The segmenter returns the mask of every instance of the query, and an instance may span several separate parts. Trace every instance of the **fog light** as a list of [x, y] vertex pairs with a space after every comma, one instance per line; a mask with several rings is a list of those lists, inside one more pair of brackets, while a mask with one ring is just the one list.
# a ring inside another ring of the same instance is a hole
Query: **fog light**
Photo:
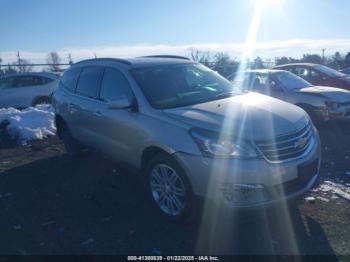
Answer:
[[264, 202], [268, 200], [268, 196], [265, 189], [263, 185], [255, 184], [240, 184], [224, 183], [222, 188], [224, 199], [228, 201], [235, 205], [244, 205], [255, 204], [260, 202]]

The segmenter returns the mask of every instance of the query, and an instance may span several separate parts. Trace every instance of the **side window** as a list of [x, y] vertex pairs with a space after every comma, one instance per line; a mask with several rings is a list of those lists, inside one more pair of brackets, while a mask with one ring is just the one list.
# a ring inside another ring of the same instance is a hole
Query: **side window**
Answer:
[[92, 98], [98, 98], [98, 92], [100, 83], [103, 73], [103, 67], [87, 67], [82, 69], [82, 71], [80, 75], [76, 91], [76, 93]]
[[133, 97], [132, 96], [132, 92], [131, 89], [127, 80], [122, 73], [114, 69], [110, 68], [106, 68], [104, 74], [101, 86], [100, 97], [102, 100], [107, 101], [107, 102], [112, 101], [119, 97], [125, 96], [129, 98]]
[[72, 91], [74, 91], [76, 87], [79, 75], [81, 71], [81, 68], [72, 68], [74, 69], [70, 69], [64, 73], [61, 79], [61, 82], [64, 87]]
[[273, 94], [282, 93], [283, 91], [277, 84], [277, 83], [270, 78], [269, 74], [256, 74], [254, 78], [253, 78], [251, 82], [253, 86], [252, 90], [266, 94]]
[[300, 77], [304, 78], [308, 77], [309, 73], [309, 70], [305, 68], [300, 67], [296, 67], [295, 69], [294, 67], [293, 73], [299, 76]]
[[40, 81], [42, 85], [48, 84], [49, 83], [55, 80], [52, 79], [47, 77], [39, 77], [42, 79]]
[[312, 80], [317, 81], [323, 80], [322, 79], [322, 77], [320, 73], [314, 70], [310, 70], [309, 73], [310, 71], [309, 76], [309, 78], [312, 82]]
[[250, 80], [251, 90], [258, 92], [266, 92], [268, 88], [268, 76], [266, 75], [254, 74], [251, 78]]
[[33, 86], [40, 85], [42, 84], [41, 79], [41, 77], [35, 76], [18, 76], [20, 77], [16, 77], [15, 80], [14, 87], [29, 87]]
[[6, 77], [8, 78], [4, 78], [0, 79], [0, 89], [11, 88], [13, 87], [14, 83], [14, 78], [12, 77]]

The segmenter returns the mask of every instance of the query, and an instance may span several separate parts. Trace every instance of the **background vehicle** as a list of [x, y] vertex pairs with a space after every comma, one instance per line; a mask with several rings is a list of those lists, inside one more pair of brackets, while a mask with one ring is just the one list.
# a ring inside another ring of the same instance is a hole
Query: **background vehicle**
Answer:
[[58, 76], [53, 74], [44, 72], [38, 73], [30, 72], [32, 73], [19, 73], [6, 75], [0, 77], [0, 108], [12, 107], [19, 108], [23, 108], [36, 105], [42, 103], [50, 103], [51, 99], [50, 97], [52, 93], [57, 86], [58, 82]]
[[343, 120], [350, 121], [350, 91], [337, 88], [322, 86], [314, 86], [301, 78], [287, 71], [279, 70], [269, 70], [253, 70], [241, 73], [242, 80], [241, 85], [244, 90], [256, 92], [268, 95], [297, 105], [304, 109], [316, 123], [318, 123], [330, 120]]
[[68, 152], [75, 155], [79, 153], [82, 145], [102, 153], [140, 172], [145, 178], [150, 198], [155, 207], [164, 215], [174, 220], [189, 219], [196, 211], [197, 197], [208, 199], [229, 210], [235, 207], [250, 208], [269, 205], [298, 196], [309, 190], [316, 180], [320, 162], [320, 146], [318, 134], [306, 113], [296, 106], [270, 97], [252, 93], [246, 94], [234, 89], [231, 83], [216, 73], [202, 65], [185, 59], [169, 56], [159, 56], [124, 60], [116, 59], [96, 59], [79, 62], [65, 72], [53, 97], [58, 135], [63, 140]]
[[295, 64], [290, 64], [282, 65], [274, 67], [274, 69], [287, 70], [304, 79], [314, 85], [319, 86], [327, 86], [341, 88], [345, 89], [350, 90], [350, 77], [347, 75], [331, 68], [327, 67], [323, 65], [306, 63], [297, 63]]

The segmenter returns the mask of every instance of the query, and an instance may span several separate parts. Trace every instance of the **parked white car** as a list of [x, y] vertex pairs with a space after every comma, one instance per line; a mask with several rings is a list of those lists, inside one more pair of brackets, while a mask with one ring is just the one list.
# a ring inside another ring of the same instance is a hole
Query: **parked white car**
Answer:
[[30, 106], [34, 106], [38, 104], [49, 103], [51, 102], [51, 95], [57, 86], [59, 77], [54, 74], [50, 73], [42, 72], [29, 72], [27, 73], [21, 73], [11, 74], [5, 75], [0, 77], [0, 108], [6, 108], [10, 107], [19, 108], [25, 108]]

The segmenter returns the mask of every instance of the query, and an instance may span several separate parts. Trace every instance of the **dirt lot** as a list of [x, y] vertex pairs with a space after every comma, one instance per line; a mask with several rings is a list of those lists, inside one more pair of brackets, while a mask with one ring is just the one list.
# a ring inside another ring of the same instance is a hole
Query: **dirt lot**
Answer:
[[[63, 146], [55, 136], [24, 146], [17, 146], [4, 140], [0, 141], [0, 254], [190, 254], [194, 252], [224, 254], [288, 254], [292, 253], [340, 255], [350, 254], [350, 201], [329, 192], [309, 192], [317, 199], [311, 203], [303, 199], [288, 209], [284, 207], [252, 213], [238, 214], [222, 224], [218, 222], [222, 218], [186, 225], [169, 223], [156, 215], [146, 202], [141, 180], [136, 176], [121, 169], [115, 164], [93, 154], [88, 154], [77, 160], [72, 161], [65, 153]], [[320, 182], [327, 180], [349, 186], [350, 176], [344, 173], [350, 170], [350, 135], [341, 128], [330, 128], [322, 130], [323, 159]]]

